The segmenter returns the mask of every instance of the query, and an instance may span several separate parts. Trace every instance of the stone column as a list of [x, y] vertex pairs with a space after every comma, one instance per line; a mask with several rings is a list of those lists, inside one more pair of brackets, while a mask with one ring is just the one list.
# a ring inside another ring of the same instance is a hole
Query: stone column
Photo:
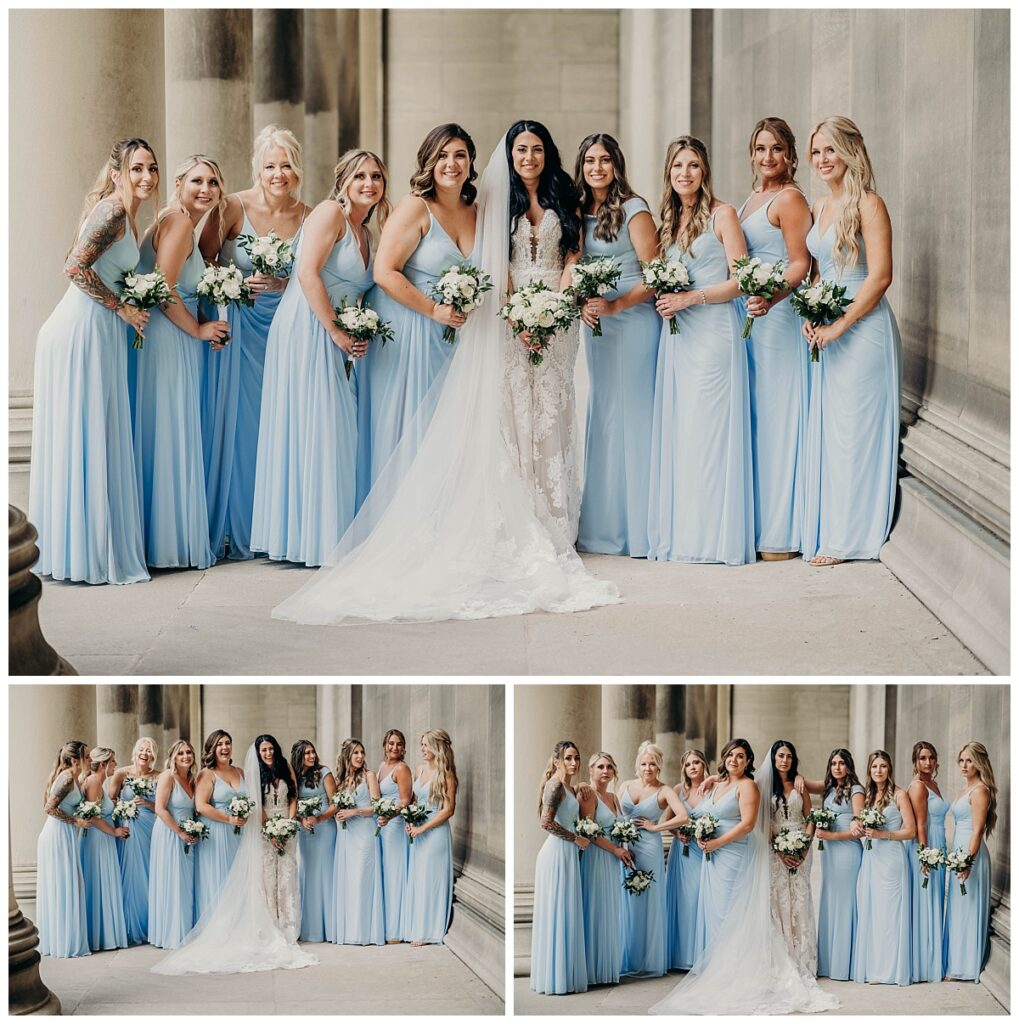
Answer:
[[131, 750], [138, 737], [138, 689], [136, 684], [101, 684], [96, 687], [97, 717], [97, 744], [113, 748], [119, 765], [126, 765], [130, 763]]
[[255, 9], [252, 13], [253, 22], [254, 132], [258, 132], [265, 126], [273, 123], [291, 130], [301, 142], [305, 142], [305, 24], [308, 13], [298, 9]]
[[23, 917], [15, 894], [9, 830], [9, 1015], [37, 1014], [44, 1015], [57, 1015], [61, 1013], [61, 1002], [44, 984], [39, 974], [38, 932], [33, 923]]
[[357, 11], [338, 12], [329, 8], [304, 10], [304, 63], [305, 85], [304, 134], [304, 183], [303, 198], [311, 207], [326, 198], [332, 186], [340, 135], [340, 118], [338, 108], [339, 78], [347, 61], [347, 47], [342, 35], [338, 40], [338, 18], [357, 18]]
[[166, 683], [163, 688], [163, 716], [161, 749], [158, 762], [158, 767], [162, 768], [170, 748], [180, 737], [178, 729], [178, 714], [176, 700], [175, 685]]
[[359, 11], [355, 9], [341, 9], [336, 12], [338, 38], [337, 42], [339, 59], [338, 82], [338, 151], [342, 152], [350, 148], [366, 146], [362, 138], [360, 91], [362, 57], [361, 40], [361, 24], [366, 14], [380, 14], [384, 12]]
[[708, 756], [709, 761], [714, 759], [706, 752], [707, 742], [707, 713], [705, 704], [706, 688], [703, 684], [686, 684], [683, 695], [685, 712], [684, 718], [685, 724], [684, 748], [700, 749]]
[[886, 686], [882, 684], [853, 686], [851, 690], [849, 723], [850, 749], [855, 761], [858, 775], [865, 784], [865, 777], [868, 753], [876, 749], [885, 747], [886, 721]]
[[160, 746], [156, 753], [155, 767], [161, 766], [166, 749], [163, 745], [163, 686], [156, 684], [138, 684], [138, 736], [149, 736]]
[[634, 766], [639, 745], [646, 740], [653, 740], [656, 734], [655, 721], [655, 685], [604, 684], [601, 688], [601, 749], [612, 755], [618, 764], [621, 781], [635, 776]]
[[[379, 9], [371, 10], [358, 10], [358, 48], [357, 97], [359, 136], [359, 145], [382, 155], [388, 165], [391, 161], [391, 155], [384, 152], [384, 98], [383, 21], [390, 13]], [[341, 106], [347, 102], [347, 95], [341, 96]]]
[[681, 780], [681, 765], [680, 760], [684, 749], [685, 713], [685, 686], [681, 684], [660, 684], [655, 687], [655, 741], [664, 751], [664, 767], [662, 777], [669, 785], [677, 785]]

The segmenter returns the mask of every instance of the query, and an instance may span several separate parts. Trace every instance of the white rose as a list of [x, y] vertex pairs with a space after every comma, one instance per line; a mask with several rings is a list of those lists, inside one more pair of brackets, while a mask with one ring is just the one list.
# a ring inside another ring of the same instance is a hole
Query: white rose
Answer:
[[226, 296], [231, 299], [235, 299], [240, 298], [241, 288], [239, 283], [231, 279], [226, 282], [223, 286], [223, 291]]
[[765, 265], [755, 269], [752, 275], [752, 280], [761, 285], [767, 284], [771, 276], [771, 268]]
[[540, 327], [545, 328], [549, 328], [555, 325], [555, 316], [549, 309], [540, 310], [537, 320]]

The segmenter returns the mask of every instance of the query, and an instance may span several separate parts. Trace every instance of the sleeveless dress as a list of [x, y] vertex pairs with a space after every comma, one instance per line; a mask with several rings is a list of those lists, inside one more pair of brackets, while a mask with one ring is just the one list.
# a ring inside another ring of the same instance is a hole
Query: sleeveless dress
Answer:
[[[666, 931], [667, 969], [690, 970], [701, 950], [696, 945], [696, 924], [703, 856], [701, 849], [693, 840], [686, 847], [675, 837], [669, 852], [666, 873]], [[703, 798], [695, 807], [680, 796], [692, 820], [703, 814]], [[684, 855], [684, 849], [690, 852]]]
[[[202, 404], [202, 423], [205, 481], [212, 553], [218, 558], [247, 559], [253, 557], [250, 541], [264, 364], [269, 329], [282, 298], [281, 292], [258, 292], [253, 307], [231, 304], [226, 318], [230, 325], [230, 344], [217, 352], [207, 345]], [[233, 262], [246, 278], [254, 272], [249, 254], [236, 239], [223, 240], [218, 261], [225, 266]], [[258, 235], [244, 211], [243, 225], [238, 235]], [[300, 226], [290, 244], [296, 244], [301, 234]]]
[[[127, 938], [130, 945], [145, 944], [148, 940], [148, 883], [152, 836], [156, 815], [151, 809], [139, 805], [137, 817], [129, 823], [130, 835], [128, 839], [118, 844]], [[125, 782], [120, 791], [120, 800], [132, 800], [137, 795], [129, 783]], [[159, 775], [152, 775], [153, 782]]]
[[[859, 982], [910, 985], [910, 871], [906, 844], [902, 841], [874, 839], [870, 850], [864, 849], [857, 884], [858, 925], [853, 949], [853, 980]], [[902, 829], [902, 817], [893, 799], [884, 809], [887, 832]]]
[[[376, 826], [374, 816], [357, 816], [346, 819], [346, 830], [339, 821], [337, 828], [334, 865], [333, 934], [331, 941], [341, 944], [368, 945], [384, 945], [385, 937], [380, 844], [374, 833]], [[371, 801], [367, 783], [361, 780], [355, 791], [356, 807], [370, 807]]]
[[[657, 560], [739, 564], [755, 562], [752, 463], [747, 355], [741, 332], [738, 301], [694, 305], [677, 314], [681, 334], [671, 336], [666, 322], [662, 324], [655, 385], [649, 513], [649, 558]], [[714, 233], [714, 214], [685, 257], [695, 287], [703, 288], [726, 281], [730, 274], [724, 247]], [[678, 248], [673, 244], [667, 254], [677, 256]]]
[[[370, 344], [366, 355], [357, 363], [355, 371], [358, 409], [357, 502], [359, 507], [388, 460], [422, 400], [437, 376], [448, 364], [456, 344], [443, 341], [444, 326], [404, 306], [389, 296], [379, 287], [374, 287], [365, 299], [393, 329], [394, 339], [384, 344]], [[406, 278], [426, 296], [441, 274], [451, 267], [471, 259], [471, 254], [464, 256], [429, 209], [430, 227], [402, 268]]]
[[[623, 955], [621, 974], [637, 977], [660, 977], [667, 971], [666, 926], [666, 888], [662, 834], [641, 830], [638, 840], [630, 846], [636, 868], [653, 872], [654, 881], [643, 893], [635, 895], [624, 891], [622, 895]], [[643, 817], [656, 822], [661, 816], [657, 789], [634, 805], [628, 789], [620, 795], [620, 804], [624, 818]]]
[[[318, 566], [325, 562], [354, 516], [356, 492], [357, 412], [355, 395], [344, 368], [348, 358], [333, 342], [309, 304], [297, 276], [301, 255], [298, 243], [292, 279], [280, 303], [268, 335], [257, 452], [251, 532], [252, 549], [267, 552], [270, 559]], [[344, 299], [353, 304], [372, 284], [372, 257], [364, 266], [355, 232], [348, 223], [342, 238], [334, 244], [320, 273], [332, 306], [338, 308]]]
[[[85, 889], [80, 854], [80, 831], [78, 827], [47, 814], [37, 845], [37, 888], [35, 921], [39, 934], [39, 951], [42, 956], [69, 957], [86, 956], [90, 954]], [[64, 814], [73, 818], [83, 795], [73, 781], [71, 789], [57, 807]], [[50, 791], [52, 796], [60, 780], [59, 774]]]
[[[812, 977], [817, 974], [817, 937], [810, 879], [813, 860], [813, 849], [808, 847], [807, 855], [795, 874], [791, 874], [774, 852], [770, 852], [770, 884], [772, 919], [784, 938], [792, 960], [802, 974]], [[785, 805], [772, 795], [771, 839], [775, 838], [783, 827], [806, 830], [802, 798], [798, 792], [793, 790], [787, 795]]]
[[[197, 857], [195, 868], [195, 919], [198, 920], [217, 903], [222, 886], [240, 846], [242, 834], [235, 834], [233, 825], [203, 816], [203, 823], [209, 827], [209, 837], [197, 844], [191, 855]], [[215, 779], [210, 803], [219, 812], [230, 816], [229, 803], [233, 798], [247, 795], [242, 781], [241, 789], [236, 789], [214, 773]], [[253, 815], [243, 828], [258, 827], [257, 816]]]
[[[401, 916], [407, 885], [410, 846], [403, 819], [398, 817], [391, 820], [380, 832], [380, 842], [383, 884], [383, 898], [385, 918], [385, 940], [401, 940], [405, 938]], [[381, 798], [399, 800], [399, 787], [392, 772], [379, 782]], [[414, 843], [416, 848], [420, 839]]]
[[[182, 331], [159, 308], [153, 308], [142, 347], [135, 352], [134, 443], [147, 565], [162, 568], [207, 568], [215, 562], [209, 543], [208, 516], [204, 488], [201, 422], [201, 390], [203, 351], [208, 345]], [[196, 242], [181, 271], [175, 288], [182, 304], [197, 318], [198, 300], [196, 290], [204, 271], [204, 260]], [[148, 274], [158, 262], [150, 232], [142, 242], [139, 271]]]
[[[148, 939], [151, 945], [167, 949], [177, 948], [195, 923], [195, 866], [197, 862], [197, 851], [193, 848], [185, 852], [187, 844], [157, 816], [153, 829], [149, 878]], [[194, 800], [175, 777], [167, 807], [169, 813], [176, 822], [195, 816]]]
[[[314, 833], [310, 833], [301, 825], [299, 829], [301, 922], [300, 939], [313, 942], [333, 941], [332, 928], [332, 915], [334, 878], [333, 874], [337, 828], [335, 820], [330, 817], [314, 825]], [[324, 786], [324, 780], [329, 771], [322, 768], [318, 785], [312, 788], [299, 781], [298, 798], [302, 800], [319, 797], [321, 802], [320, 814], [329, 810], [330, 802]]]
[[[949, 872], [945, 924], [945, 978], [978, 981], [989, 954], [989, 928], [991, 885], [991, 865], [986, 843], [982, 841], [966, 882], [967, 895], [962, 895], [958, 876]], [[950, 807], [955, 823], [951, 849], [968, 850], [973, 831], [973, 818], [968, 793], [964, 793]]]
[[[819, 363], [813, 363], [805, 463], [803, 556], [808, 559], [818, 554], [847, 559], [876, 559], [890, 531], [895, 503], [900, 421], [901, 343], [896, 320], [885, 296], [876, 307], [821, 353]], [[820, 214], [807, 237], [808, 248], [819, 265], [821, 277], [845, 285], [849, 298], [857, 293], [867, 274], [866, 251], [861, 237], [859, 262], [839, 273], [834, 260], [834, 224], [822, 235], [819, 229]]]
[[[747, 344], [753, 465], [755, 549], [766, 552], [800, 551], [803, 491], [804, 453], [809, 400], [809, 353], [802, 331], [802, 322], [786, 297], [763, 316], [755, 318]], [[781, 229], [770, 222], [767, 212], [779, 192], [740, 223], [750, 256], [772, 263], [781, 259], [788, 265], [789, 257]], [[738, 211], [741, 217], [749, 198]]]
[[[580, 333], [574, 325], [554, 337], [539, 366], [531, 365], [527, 348], [514, 337], [503, 345], [503, 435], [510, 452], [511, 461], [527, 484], [540, 520], [572, 545], [578, 536], [581, 494], [576, 447], [577, 424], [574, 373]], [[554, 211], [546, 210], [536, 230], [536, 244], [532, 250], [532, 227], [526, 216], [520, 216], [511, 237], [509, 271], [514, 289], [539, 280], [558, 291], [564, 261], [560, 251], [561, 225]]]
[[[409, 847], [407, 882], [402, 909], [401, 927], [406, 941], [441, 944], [450, 923], [453, 894], [452, 838], [450, 825], [449, 820], [417, 837]], [[425, 805], [431, 817], [442, 808], [429, 803], [429, 783], [414, 781], [414, 799], [418, 804]]]
[[[621, 860], [592, 842], [580, 855], [580, 875], [583, 899], [583, 930], [588, 985], [618, 983], [622, 964], [622, 900], [626, 895], [622, 889]], [[617, 820], [612, 810], [596, 797], [595, 819], [605, 830], [606, 835]]]
[[[579, 849], [575, 844], [550, 833], [539, 851], [535, 864], [534, 901], [531, 953], [530, 989], [536, 993], [554, 995], [586, 991], [588, 986], [584, 932], [584, 914], [581, 875], [578, 859]], [[555, 814], [555, 823], [573, 834], [580, 806], [576, 798], [567, 788]]]
[[[836, 980], [847, 981], [853, 977], [853, 951], [858, 924], [857, 901], [857, 879], [864, 853], [863, 844], [856, 839], [840, 840], [825, 839], [823, 850], [818, 851], [822, 869], [818, 924], [818, 975]], [[835, 802], [835, 789], [830, 789], [825, 795], [822, 807], [836, 813], [837, 817], [831, 828], [836, 833], [850, 831], [853, 814], [851, 795], [864, 793], [863, 786], [853, 785], [849, 801], [842, 803]]]
[[[578, 550], [645, 558], [649, 550], [647, 527], [655, 380], [661, 325], [652, 298], [614, 315], [601, 318], [602, 337], [595, 337], [586, 325], [581, 325], [590, 382], [585, 435], [583, 495], [580, 514]], [[644, 200], [634, 196], [623, 204], [625, 219], [614, 242], [606, 242], [595, 237], [597, 216], [584, 216], [584, 255], [615, 258], [623, 270], [616, 288], [605, 295], [609, 301], [629, 291], [642, 280], [642, 269], [627, 228], [634, 214], [650, 212]]]
[[[924, 877], [917, 859], [918, 840], [911, 840], [906, 844], [909, 857], [912, 893], [911, 981], [940, 982], [944, 976], [944, 920], [946, 876], [947, 869], [943, 866], [929, 871], [927, 889], [923, 888]], [[945, 823], [950, 804], [925, 785], [927, 796], [927, 847], [947, 850]]]
[[[60, 580], [123, 584], [147, 580], [132, 432], [127, 369], [129, 327], [116, 315], [72, 284], [38, 333], [35, 356], [29, 518], [38, 530], [39, 559], [34, 572]], [[123, 236], [102, 253], [91, 267], [109, 289], [118, 295], [122, 276], [136, 266], [140, 252], [130, 226], [125, 223]]]
[[[263, 886], [270, 908], [288, 944], [293, 944], [298, 941], [301, 925], [301, 907], [297, 849], [299, 840], [292, 839], [286, 844], [285, 853], [281, 856], [267, 839], [262, 845]], [[270, 783], [268, 793], [263, 792], [263, 809], [268, 817], [278, 814], [287, 817], [289, 813], [289, 797], [285, 783]]]
[[[94, 823], [83, 835], [81, 846], [82, 867], [85, 889], [89, 947], [94, 951], [128, 947], [128, 939], [124, 911], [124, 901], [117, 847], [130, 840], [121, 840], [100, 830]], [[104, 789], [101, 804], [101, 816], [107, 824], [114, 825], [112, 817], [114, 803]]]

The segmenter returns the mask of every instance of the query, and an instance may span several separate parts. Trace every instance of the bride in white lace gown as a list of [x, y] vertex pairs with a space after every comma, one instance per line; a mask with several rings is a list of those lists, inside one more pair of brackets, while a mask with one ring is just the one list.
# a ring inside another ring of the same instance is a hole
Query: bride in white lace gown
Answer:
[[[262, 843], [262, 863], [263, 885], [269, 907], [288, 943], [297, 943], [301, 921], [298, 852], [299, 845], [296, 836], [283, 846], [267, 841]], [[295, 818], [297, 809], [297, 789], [288, 787], [286, 778], [277, 777], [269, 783], [267, 793], [263, 787], [263, 821], [276, 815]], [[260, 760], [276, 772], [281, 770], [273, 760], [276, 753], [286, 766], [278, 747], [273, 753], [268, 750], [276, 742], [272, 736], [260, 736], [256, 743]]]

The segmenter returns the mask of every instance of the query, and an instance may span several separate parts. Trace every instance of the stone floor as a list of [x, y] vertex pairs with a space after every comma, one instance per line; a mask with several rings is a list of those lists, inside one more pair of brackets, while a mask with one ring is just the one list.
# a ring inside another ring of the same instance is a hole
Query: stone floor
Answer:
[[737, 567], [658, 563], [607, 556], [585, 556], [585, 563], [597, 576], [615, 581], [626, 599], [619, 605], [569, 615], [539, 614], [476, 621], [424, 624], [309, 627], [272, 620], [268, 612], [306, 580], [311, 570], [263, 560], [220, 564], [206, 571], [158, 571], [151, 582], [121, 587], [46, 582], [40, 606], [40, 620], [47, 639], [81, 674], [218, 675], [250, 674], [591, 675], [702, 674], [767, 675], [836, 674], [947, 675], [984, 673], [984, 666], [879, 562], [852, 563], [831, 569], [810, 567], [798, 559]]

